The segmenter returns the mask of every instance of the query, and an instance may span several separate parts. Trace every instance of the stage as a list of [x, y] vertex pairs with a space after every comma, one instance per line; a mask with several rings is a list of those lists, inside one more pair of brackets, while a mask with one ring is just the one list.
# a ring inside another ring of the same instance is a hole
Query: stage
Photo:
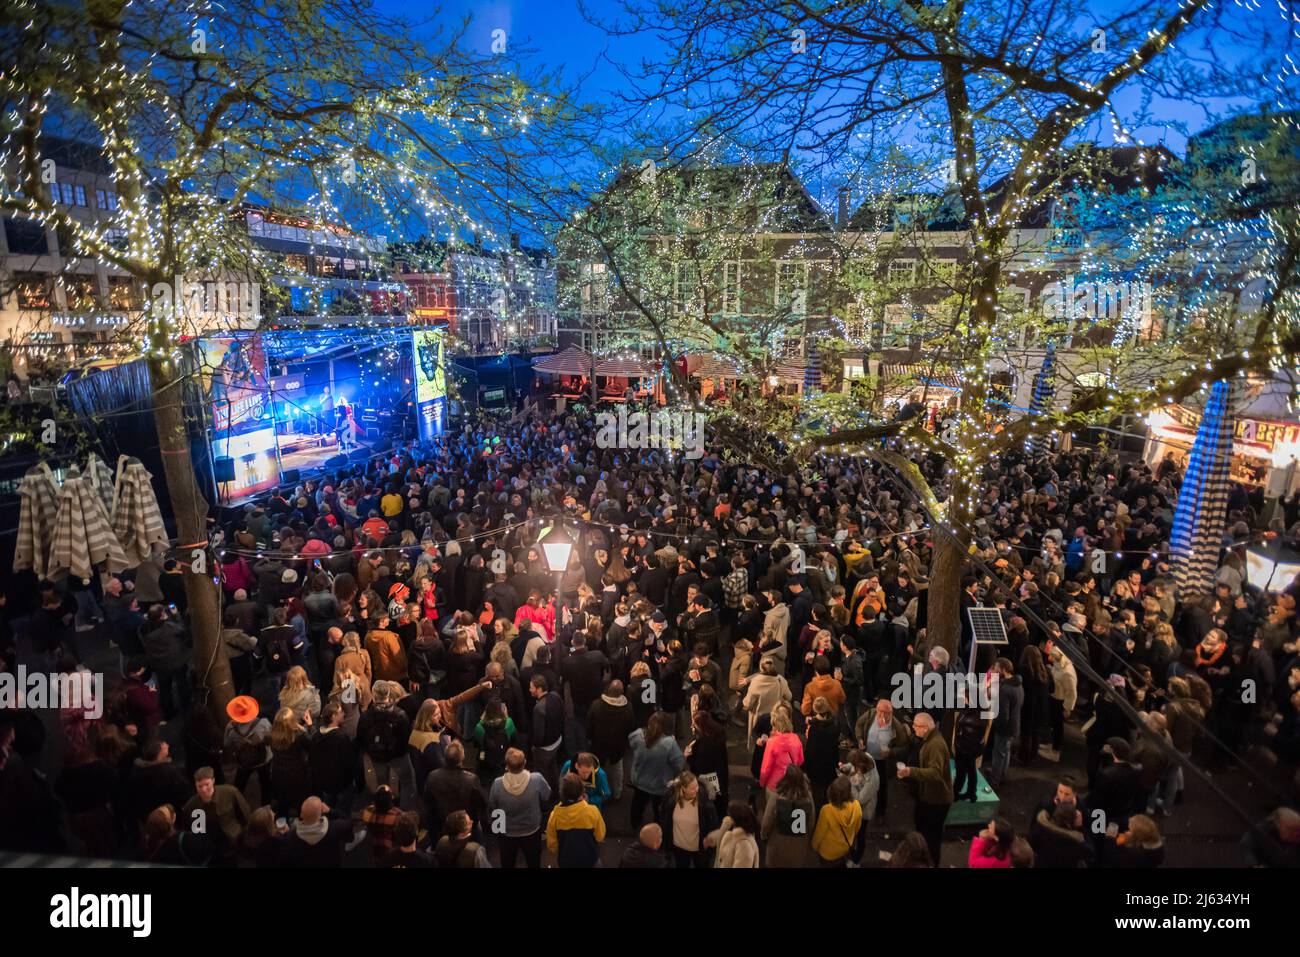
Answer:
[[442, 432], [446, 403], [442, 330], [330, 328], [226, 335], [197, 340], [198, 360], [209, 385], [210, 416], [207, 436], [210, 453], [212, 485], [220, 505], [238, 505], [280, 486], [292, 486], [323, 471], [358, 462], [417, 435], [430, 438]]

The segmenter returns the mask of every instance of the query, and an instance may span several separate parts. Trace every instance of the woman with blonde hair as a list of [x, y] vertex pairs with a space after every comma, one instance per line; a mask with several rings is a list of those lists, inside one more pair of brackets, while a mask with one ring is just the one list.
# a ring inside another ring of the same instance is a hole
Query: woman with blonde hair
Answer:
[[269, 741], [272, 754], [271, 765], [271, 805], [283, 817], [296, 813], [311, 792], [310, 777], [309, 745], [306, 729], [312, 723], [309, 714], [303, 722], [292, 708], [284, 707], [275, 714]]
[[1065, 722], [1073, 711], [1077, 700], [1077, 677], [1073, 664], [1058, 645], [1051, 647], [1050, 664], [1051, 691], [1048, 700], [1051, 731], [1051, 742], [1040, 747], [1040, 754], [1052, 761], [1059, 762], [1063, 743]]
[[423, 781], [428, 773], [444, 766], [444, 751], [451, 738], [446, 732], [441, 703], [432, 699], [427, 699], [421, 705], [412, 724], [412, 728], [408, 740], [409, 746], [417, 753], [416, 766], [417, 780]]
[[279, 707], [291, 709], [301, 722], [306, 715], [313, 723], [318, 719], [321, 707], [320, 693], [310, 682], [307, 672], [302, 666], [294, 665], [286, 674], [284, 683], [279, 695]]
[[[373, 679], [373, 673], [370, 655], [362, 646], [359, 634], [354, 631], [349, 631], [343, 636], [342, 651], [335, 661], [333, 683], [329, 698], [343, 702], [346, 712], [348, 704], [356, 704], [361, 711], [368, 708], [372, 699], [371, 690]], [[351, 693], [347, 695], [343, 694], [345, 675], [350, 676]], [[349, 702], [349, 697], [355, 700]]]
[[1133, 868], [1156, 868], [1164, 862], [1163, 840], [1156, 822], [1146, 814], [1137, 814], [1130, 817], [1127, 831], [1105, 839], [1099, 863], [1104, 867]]
[[760, 737], [756, 742], [764, 747], [759, 777], [760, 785], [771, 795], [777, 784], [784, 776], [786, 767], [792, 764], [802, 766], [804, 762], [803, 746], [798, 736], [794, 733], [790, 708], [778, 704], [771, 712], [771, 734]]
[[729, 669], [727, 686], [730, 693], [729, 708], [734, 714], [740, 711], [745, 691], [749, 681], [753, 665], [752, 655], [753, 643], [741, 637], [733, 645], [733, 658]]
[[638, 727], [647, 727], [650, 718], [657, 710], [655, 703], [657, 699], [653, 694], [647, 693], [649, 688], [653, 687], [652, 673], [648, 661], [635, 661], [630, 668], [630, 680], [625, 694], [633, 708], [634, 717]]
[[746, 689], [742, 704], [748, 715], [748, 741], [751, 748], [754, 744], [754, 729], [759, 715], [770, 714], [780, 704], [789, 704], [792, 700], [792, 692], [784, 675], [780, 674], [778, 663], [775, 658], [765, 656], [760, 659], [758, 674], [749, 677], [745, 685]]
[[500, 664], [505, 673], [518, 679], [518, 667], [514, 659], [509, 641], [501, 640], [492, 646], [488, 662]]
[[679, 869], [709, 867], [708, 837], [718, 826], [718, 815], [712, 802], [706, 799], [696, 775], [689, 771], [682, 771], [671, 783], [661, 805], [659, 821], [663, 833], [664, 847]]
[[1151, 630], [1151, 640], [1149, 646], [1142, 655], [1142, 662], [1151, 667], [1153, 675], [1162, 681], [1166, 679], [1171, 665], [1178, 660], [1181, 650], [1178, 644], [1174, 630], [1171, 624], [1162, 621], [1156, 623]]

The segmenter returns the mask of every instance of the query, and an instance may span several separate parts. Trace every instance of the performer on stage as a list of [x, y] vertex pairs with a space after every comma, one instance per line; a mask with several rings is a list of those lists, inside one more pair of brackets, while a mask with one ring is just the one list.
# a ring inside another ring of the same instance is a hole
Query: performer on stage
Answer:
[[339, 446], [341, 451], [349, 451], [357, 447], [356, 437], [357, 427], [352, 404], [346, 397], [340, 397], [335, 404], [338, 421]]
[[323, 437], [335, 431], [336, 416], [335, 415], [334, 400], [330, 386], [326, 384], [318, 401], [319, 410], [316, 415], [316, 427], [312, 430]]

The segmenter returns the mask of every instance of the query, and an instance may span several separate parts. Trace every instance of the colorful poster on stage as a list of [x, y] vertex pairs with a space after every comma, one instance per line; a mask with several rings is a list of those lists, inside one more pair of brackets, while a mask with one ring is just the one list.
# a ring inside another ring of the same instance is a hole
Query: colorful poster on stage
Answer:
[[213, 415], [213, 429], [218, 436], [237, 434], [264, 425], [263, 421], [270, 418], [270, 401], [266, 359], [260, 336], [252, 334], [205, 338], [199, 340], [202, 370], [209, 384]]
[[429, 440], [442, 433], [446, 416], [447, 396], [445, 354], [445, 329], [424, 330], [412, 332], [416, 386], [416, 407], [419, 435], [422, 440]]

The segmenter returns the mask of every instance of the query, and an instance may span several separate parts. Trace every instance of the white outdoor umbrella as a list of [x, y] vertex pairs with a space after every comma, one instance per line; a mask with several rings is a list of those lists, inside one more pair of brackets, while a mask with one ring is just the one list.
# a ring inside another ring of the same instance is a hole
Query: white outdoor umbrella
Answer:
[[89, 580], [94, 573], [94, 564], [105, 563], [110, 572], [122, 571], [129, 564], [112, 529], [102, 502], [74, 465], [67, 473], [60, 494], [47, 572], [49, 576], [65, 571], [76, 577]]
[[39, 578], [45, 578], [58, 505], [59, 491], [54, 475], [47, 464], [41, 463], [28, 471], [19, 486], [20, 506], [19, 525], [13, 567], [14, 572], [32, 569]]
[[150, 558], [154, 544], [166, 547], [169, 543], [158, 503], [151, 482], [151, 475], [138, 459], [121, 456], [118, 463], [115, 497], [112, 508], [112, 527], [129, 563], [128, 567], [135, 567]]
[[114, 483], [114, 473], [96, 453], [91, 452], [88, 459], [85, 477], [104, 505], [105, 513], [111, 516], [115, 492]]

